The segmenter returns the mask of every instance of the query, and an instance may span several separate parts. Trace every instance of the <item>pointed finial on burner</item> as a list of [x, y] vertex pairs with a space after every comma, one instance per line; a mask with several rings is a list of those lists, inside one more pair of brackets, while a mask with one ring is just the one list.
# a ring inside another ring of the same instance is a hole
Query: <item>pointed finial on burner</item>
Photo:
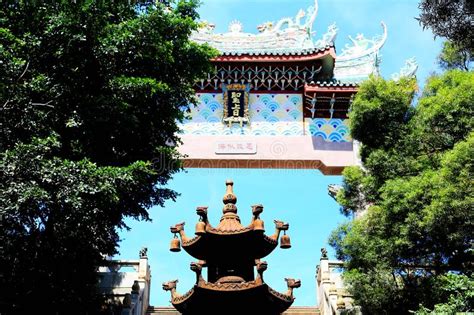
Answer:
[[224, 214], [229, 212], [233, 213], [237, 213], [237, 209], [236, 205], [237, 199], [233, 191], [233, 181], [229, 179], [226, 182], [226, 192], [223, 198], [224, 207], [223, 208], [223, 212]]

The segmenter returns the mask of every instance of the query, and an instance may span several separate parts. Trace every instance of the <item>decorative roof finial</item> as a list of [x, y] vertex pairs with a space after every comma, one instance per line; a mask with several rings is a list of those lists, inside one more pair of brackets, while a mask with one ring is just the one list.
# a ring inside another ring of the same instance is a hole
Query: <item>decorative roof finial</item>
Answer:
[[229, 212], [233, 213], [237, 213], [237, 209], [236, 205], [237, 199], [233, 191], [233, 181], [231, 180], [227, 180], [226, 183], [226, 192], [223, 198], [224, 207], [223, 208], [223, 212], [224, 214]]
[[243, 26], [241, 22], [236, 20], [233, 20], [229, 25], [229, 32], [232, 33], [241, 33], [243, 30]]
[[148, 248], [146, 247], [142, 247], [140, 251], [139, 252], [139, 257], [140, 259], [145, 258], [147, 258], [147, 254]]
[[237, 201], [237, 197], [235, 195], [233, 191], [233, 180], [226, 180], [226, 192], [223, 198], [224, 207], [223, 208], [223, 215], [220, 223], [217, 227], [217, 229], [224, 230], [233, 231], [238, 230], [243, 228], [240, 223], [240, 219], [237, 213], [237, 206], [235, 205]]
[[327, 250], [324, 246], [322, 249], [321, 247], [321, 259], [328, 259]]

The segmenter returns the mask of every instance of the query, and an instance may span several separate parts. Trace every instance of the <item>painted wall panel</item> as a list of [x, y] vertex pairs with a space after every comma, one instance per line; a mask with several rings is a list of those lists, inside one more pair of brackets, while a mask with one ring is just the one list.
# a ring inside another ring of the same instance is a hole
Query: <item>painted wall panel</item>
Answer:
[[224, 108], [222, 93], [197, 93], [198, 104], [190, 106], [190, 111], [186, 114], [186, 118], [180, 126], [183, 134], [188, 135], [238, 135], [293, 136], [309, 135], [320, 137], [329, 142], [350, 142], [348, 121], [340, 119], [317, 119], [303, 118], [303, 98], [301, 94], [289, 94], [251, 93], [249, 99], [249, 107], [250, 125], [241, 126], [235, 123], [230, 127], [222, 122]]

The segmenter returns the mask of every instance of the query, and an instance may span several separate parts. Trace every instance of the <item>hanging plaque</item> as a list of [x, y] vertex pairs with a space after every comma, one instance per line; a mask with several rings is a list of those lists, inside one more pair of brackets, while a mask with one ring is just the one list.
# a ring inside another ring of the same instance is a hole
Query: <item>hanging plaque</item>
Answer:
[[229, 128], [232, 123], [239, 123], [242, 127], [244, 123], [249, 123], [248, 110], [249, 90], [249, 86], [245, 84], [229, 84], [227, 85], [223, 84], [222, 89], [223, 89], [224, 107], [224, 114], [223, 121], [229, 125]]

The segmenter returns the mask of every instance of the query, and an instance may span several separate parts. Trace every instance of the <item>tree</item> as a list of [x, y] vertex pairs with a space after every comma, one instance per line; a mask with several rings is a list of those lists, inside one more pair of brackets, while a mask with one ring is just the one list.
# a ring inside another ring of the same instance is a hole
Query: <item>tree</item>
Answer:
[[[368, 207], [365, 215], [338, 227], [331, 236], [330, 243], [336, 250], [338, 258], [344, 260], [347, 268], [344, 278], [357, 302], [366, 314], [403, 314], [409, 311], [450, 308], [454, 311], [468, 311], [474, 308], [473, 299], [474, 291], [471, 287], [464, 290], [460, 284], [473, 283], [473, 254], [472, 249], [474, 224], [472, 175], [474, 171], [474, 73], [454, 70], [429, 79], [416, 107], [409, 106], [415, 87], [410, 81], [387, 82], [380, 78], [372, 78], [361, 85], [360, 90], [354, 101], [350, 116], [355, 138], [363, 143], [363, 168], [353, 167], [344, 170], [343, 189], [338, 192], [337, 199], [342, 205], [344, 213], [363, 210], [359, 208], [362, 193]], [[379, 128], [383, 121], [373, 119], [377, 116], [390, 117], [393, 121]]]
[[438, 58], [440, 66], [444, 69], [459, 69], [467, 71], [471, 70], [471, 64], [474, 60], [474, 54], [473, 52], [474, 48], [463, 48], [458, 45], [448, 41], [444, 42], [442, 51]]
[[101, 301], [96, 294], [96, 269], [103, 261], [103, 256], [117, 253], [118, 229], [127, 228], [124, 222], [125, 217], [148, 220], [148, 208], [176, 198], [177, 193], [164, 187], [172, 175], [180, 170], [179, 155], [172, 143], [179, 143], [177, 121], [182, 118], [183, 109], [193, 101], [195, 81], [211, 69], [209, 60], [215, 54], [211, 48], [188, 41], [189, 35], [197, 26], [196, 1], [178, 1], [170, 7], [145, 1], [130, 5], [130, 1], [10, 1], [2, 2], [0, 13], [0, 121], [2, 132], [0, 139], [0, 241], [2, 248], [0, 259], [1, 273], [0, 286], [4, 289], [0, 297], [0, 313], [5, 314], [19, 314], [46, 310], [52, 314], [95, 314]]
[[474, 8], [470, 0], [422, 0], [419, 5], [421, 11], [420, 15], [417, 19], [424, 28], [431, 28], [435, 36], [439, 36], [444, 37], [453, 43], [465, 49], [474, 49], [474, 31], [472, 27], [474, 23]]

